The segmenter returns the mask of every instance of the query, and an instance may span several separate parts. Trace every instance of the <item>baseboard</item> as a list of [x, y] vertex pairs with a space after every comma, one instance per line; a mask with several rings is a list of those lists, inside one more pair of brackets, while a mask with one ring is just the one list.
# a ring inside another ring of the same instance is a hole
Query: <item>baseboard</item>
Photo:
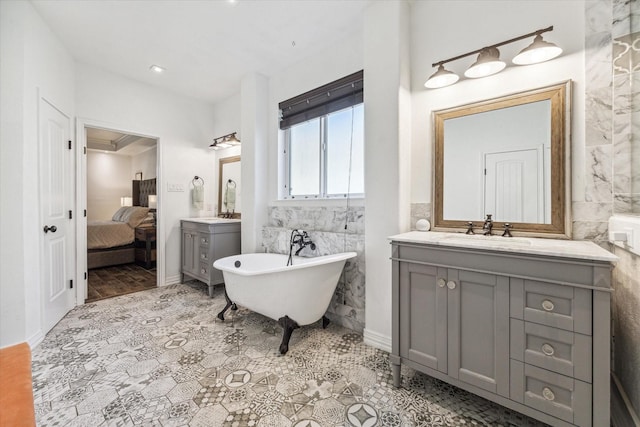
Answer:
[[387, 336], [372, 331], [365, 328], [363, 334], [364, 342], [367, 344], [384, 351], [390, 353], [392, 349], [392, 345], [391, 338]]
[[612, 371], [611, 376], [611, 385], [612, 389], [611, 398], [611, 425], [614, 427], [640, 427], [640, 419], [635, 412], [627, 395], [616, 375]]
[[165, 279], [164, 284], [160, 284], [159, 286], [161, 287], [163, 286], [167, 286], [181, 283], [181, 276], [179, 273], [178, 275], [172, 276], [167, 276]]
[[45, 336], [42, 332], [42, 330], [38, 330], [37, 332], [27, 339], [27, 341], [29, 345], [32, 350], [38, 346], [43, 340]]

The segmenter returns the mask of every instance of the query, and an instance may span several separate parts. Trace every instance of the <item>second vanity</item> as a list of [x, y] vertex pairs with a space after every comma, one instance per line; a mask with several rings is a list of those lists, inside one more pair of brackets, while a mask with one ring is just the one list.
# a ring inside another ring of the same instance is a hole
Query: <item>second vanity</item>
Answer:
[[395, 386], [400, 386], [400, 364], [405, 365], [554, 426], [608, 426], [610, 394], [610, 290], [612, 265], [618, 258], [591, 242], [514, 237], [506, 238], [439, 232], [410, 232], [389, 237], [392, 244], [392, 352], [390, 356]]
[[223, 277], [222, 272], [212, 267], [213, 262], [219, 258], [239, 254], [241, 250], [241, 220], [237, 219], [211, 218], [190, 218], [181, 220], [181, 268], [182, 282], [186, 276], [202, 281], [208, 285], [209, 296], [213, 296], [213, 288], [215, 284], [223, 283]]

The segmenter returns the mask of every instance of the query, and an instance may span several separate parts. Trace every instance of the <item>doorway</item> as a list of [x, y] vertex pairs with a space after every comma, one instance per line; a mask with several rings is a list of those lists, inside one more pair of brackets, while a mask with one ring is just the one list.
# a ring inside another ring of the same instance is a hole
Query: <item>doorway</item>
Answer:
[[158, 200], [159, 146], [157, 138], [85, 123], [81, 130], [86, 142], [86, 154], [83, 159], [83, 175], [80, 180], [84, 185], [84, 205], [86, 209], [86, 221], [83, 230], [84, 253], [78, 254], [86, 263], [86, 286], [82, 303], [113, 297], [156, 287], [159, 283], [158, 267], [160, 263], [158, 239], [158, 221], [161, 216]]

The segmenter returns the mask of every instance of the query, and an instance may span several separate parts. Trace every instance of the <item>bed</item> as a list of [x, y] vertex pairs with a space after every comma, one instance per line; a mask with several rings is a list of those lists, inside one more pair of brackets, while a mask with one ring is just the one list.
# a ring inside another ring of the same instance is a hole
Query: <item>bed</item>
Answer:
[[153, 224], [153, 217], [148, 206], [148, 196], [156, 193], [156, 179], [133, 181], [132, 186], [133, 202], [134, 206], [122, 207], [116, 211], [110, 221], [88, 221], [87, 228], [88, 269], [131, 263], [135, 262], [135, 228], [145, 224]]

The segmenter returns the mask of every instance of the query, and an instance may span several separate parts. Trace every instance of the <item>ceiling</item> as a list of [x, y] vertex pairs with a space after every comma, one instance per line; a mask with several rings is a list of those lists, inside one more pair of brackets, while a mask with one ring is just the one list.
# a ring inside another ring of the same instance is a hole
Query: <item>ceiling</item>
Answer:
[[[241, 79], [245, 75], [255, 72], [270, 76], [362, 29], [364, 8], [373, 0], [162, 0], [115, 0], [32, 0], [36, 9], [76, 60], [102, 68], [117, 74], [191, 97], [215, 103], [239, 92]], [[167, 69], [163, 74], [152, 73], [148, 68], [154, 63]]]
[[87, 142], [87, 148], [91, 150], [99, 150], [105, 152], [110, 152], [130, 156], [135, 156], [148, 150], [156, 147], [156, 140], [151, 138], [143, 137], [135, 135], [130, 135], [110, 130], [93, 128], [86, 128]]

